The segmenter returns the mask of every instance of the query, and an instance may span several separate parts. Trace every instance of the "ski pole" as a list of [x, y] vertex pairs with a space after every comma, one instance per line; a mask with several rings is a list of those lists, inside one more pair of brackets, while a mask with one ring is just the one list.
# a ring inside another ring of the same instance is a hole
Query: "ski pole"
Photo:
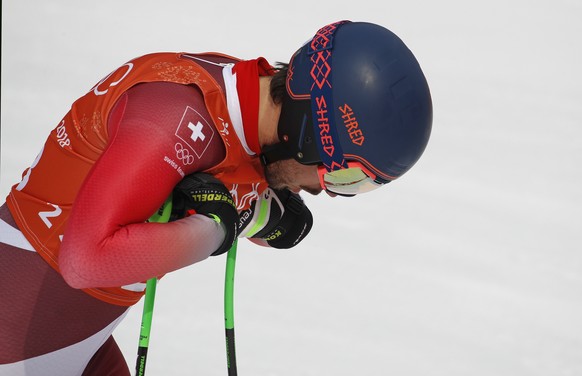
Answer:
[[145, 369], [149, 344], [149, 339], [151, 328], [156, 287], [157, 283], [157, 278], [152, 278], [147, 281], [146, 288], [146, 292], [142, 317], [139, 343], [138, 348], [138, 355], [136, 365], [136, 376], [141, 376], [145, 375]]
[[[144, 376], [151, 329], [152, 320], [157, 281], [157, 276], [148, 280], [146, 284], [146, 290], [143, 309], [139, 342], [138, 347], [138, 354], [136, 364], [136, 376]], [[149, 218], [148, 222], [165, 223], [169, 221], [172, 207], [172, 200], [170, 196], [159, 210]]]
[[237, 372], [235, 348], [234, 319], [234, 276], [237, 248], [237, 241], [235, 240], [227, 255], [226, 271], [225, 276], [225, 287], [224, 302], [225, 322], [226, 346], [227, 360], [228, 376], [237, 376]]

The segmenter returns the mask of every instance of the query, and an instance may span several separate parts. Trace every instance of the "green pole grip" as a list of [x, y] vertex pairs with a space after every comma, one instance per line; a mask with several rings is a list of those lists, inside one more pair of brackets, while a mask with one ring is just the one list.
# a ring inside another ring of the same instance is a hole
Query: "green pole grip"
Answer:
[[237, 240], [235, 240], [227, 255], [226, 271], [225, 276], [225, 287], [224, 302], [225, 324], [226, 348], [228, 375], [231, 376], [237, 376], [237, 371], [235, 345], [234, 320], [234, 274], [236, 261], [237, 247]]
[[143, 311], [141, 327], [139, 343], [139, 347], [148, 347], [152, 321], [154, 304], [157, 282], [157, 278], [153, 278], [148, 280], [146, 286], [146, 292]]
[[[136, 376], [144, 376], [145, 372], [146, 362], [152, 323], [153, 313], [157, 282], [157, 276], [148, 280], [146, 284], [146, 290], [143, 309], [138, 350], [138, 354], [136, 364]], [[166, 200], [161, 208], [149, 218], [148, 222], [167, 223], [170, 218], [172, 207], [172, 196], [171, 195]]]
[[236, 239], [231, 248], [228, 252], [227, 257], [226, 269], [225, 282], [225, 298], [224, 302], [225, 312], [225, 327], [228, 329], [234, 329], [234, 276], [236, 260], [237, 247], [237, 243]]

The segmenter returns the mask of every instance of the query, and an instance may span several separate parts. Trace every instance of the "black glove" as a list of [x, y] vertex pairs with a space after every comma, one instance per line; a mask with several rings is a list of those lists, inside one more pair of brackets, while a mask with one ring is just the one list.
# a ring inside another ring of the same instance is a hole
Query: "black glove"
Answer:
[[219, 255], [229, 250], [237, 236], [239, 218], [235, 203], [227, 188], [217, 179], [210, 175], [203, 173], [194, 173], [185, 177], [178, 183], [174, 189], [172, 197], [172, 215], [171, 220], [182, 218], [194, 214], [201, 214], [211, 218], [220, 224], [225, 230], [226, 234], [225, 239], [221, 246], [212, 255]]
[[265, 239], [271, 247], [282, 249], [287, 249], [293, 247], [306, 237], [310, 231], [313, 223], [313, 218], [311, 213], [299, 195], [291, 192], [287, 189], [281, 190], [276, 190], [269, 188], [252, 205], [250, 209], [244, 211], [240, 214], [239, 229], [239, 233], [241, 237], [257, 238]]

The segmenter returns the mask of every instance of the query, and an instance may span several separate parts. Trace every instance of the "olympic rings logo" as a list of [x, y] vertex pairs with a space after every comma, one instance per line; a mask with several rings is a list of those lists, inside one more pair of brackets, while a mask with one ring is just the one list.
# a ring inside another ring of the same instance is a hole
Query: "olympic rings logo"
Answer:
[[188, 150], [183, 147], [181, 143], [180, 144], [179, 142], [175, 144], [176, 157], [180, 160], [181, 160], [184, 165], [191, 165], [194, 161], [194, 156], [192, 156]]

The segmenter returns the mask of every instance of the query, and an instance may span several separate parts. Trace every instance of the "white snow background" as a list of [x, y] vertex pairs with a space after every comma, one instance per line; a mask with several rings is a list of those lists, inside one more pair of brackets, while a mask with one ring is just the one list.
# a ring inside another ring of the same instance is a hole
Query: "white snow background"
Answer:
[[[109, 72], [133, 57], [157, 51], [218, 51], [247, 59], [264, 56], [271, 62], [288, 60], [291, 54], [321, 26], [342, 19], [376, 22], [397, 33], [417, 56], [430, 84], [434, 105], [433, 134], [424, 156], [407, 175], [378, 191], [354, 199], [304, 196], [316, 219], [311, 235], [295, 249], [286, 251], [260, 249], [243, 240], [239, 245], [235, 289], [235, 323], [239, 375], [248, 375], [549, 376], [582, 376], [582, 256], [581, 250], [582, 74], [582, 3], [576, 0], [408, 1], [294, 1], [290, 2], [138, 1], [54, 1], [10, 0], [2, 2], [1, 175], [0, 194], [4, 197], [26, 167], [31, 164], [47, 136], [75, 100]], [[225, 257], [216, 257], [166, 276], [158, 285], [147, 375], [226, 375], [222, 306]], [[132, 370], [135, 363], [142, 304], [136, 305], [115, 334]]]

